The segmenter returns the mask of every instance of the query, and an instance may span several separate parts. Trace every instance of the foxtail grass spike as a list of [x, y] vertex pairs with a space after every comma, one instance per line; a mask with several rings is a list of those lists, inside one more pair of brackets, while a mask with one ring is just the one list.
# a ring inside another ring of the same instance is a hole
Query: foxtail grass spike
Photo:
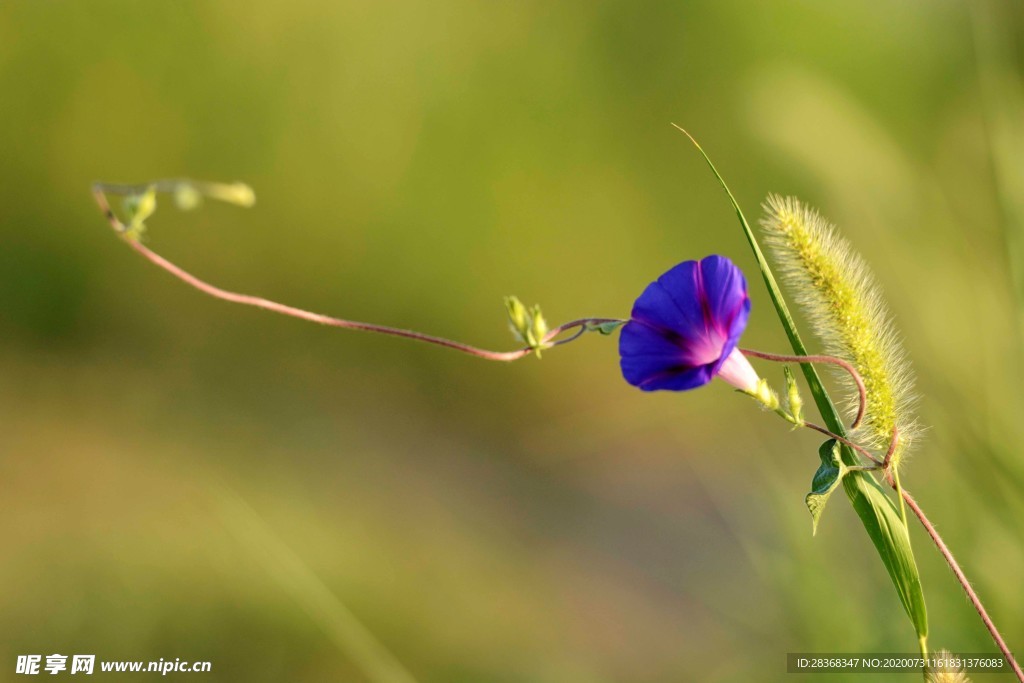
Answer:
[[781, 277], [805, 312], [811, 325], [829, 353], [851, 362], [861, 375], [866, 390], [867, 408], [863, 424], [856, 434], [859, 440], [879, 449], [889, 443], [897, 426], [900, 434], [899, 445], [890, 462], [897, 468], [918, 432], [912, 412], [914, 401], [912, 372], [879, 288], [865, 262], [819, 213], [794, 199], [770, 195], [764, 205], [765, 215], [761, 222], [767, 243], [775, 258]]
[[926, 683], [970, 683], [970, 679], [966, 675], [960, 668], [952, 665], [959, 659], [946, 650], [937, 651], [932, 659], [943, 664], [928, 670], [925, 680]]

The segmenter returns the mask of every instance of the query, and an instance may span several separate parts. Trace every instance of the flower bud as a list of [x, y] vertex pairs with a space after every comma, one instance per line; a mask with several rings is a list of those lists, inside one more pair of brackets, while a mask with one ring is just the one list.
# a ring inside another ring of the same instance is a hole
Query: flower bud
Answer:
[[245, 183], [238, 182], [233, 184], [209, 183], [203, 188], [204, 193], [210, 198], [248, 208], [254, 205], [255, 201], [255, 195], [253, 190]]
[[528, 343], [529, 330], [530, 324], [529, 315], [526, 308], [516, 296], [509, 296], [504, 299], [509, 321], [510, 329], [517, 340], [524, 343]]
[[797, 383], [794, 374], [788, 366], [784, 366], [787, 388], [787, 401], [790, 414], [795, 425], [803, 425], [803, 400]]
[[175, 203], [179, 210], [188, 211], [195, 209], [202, 203], [202, 195], [191, 182], [183, 182], [176, 187], [173, 194]]

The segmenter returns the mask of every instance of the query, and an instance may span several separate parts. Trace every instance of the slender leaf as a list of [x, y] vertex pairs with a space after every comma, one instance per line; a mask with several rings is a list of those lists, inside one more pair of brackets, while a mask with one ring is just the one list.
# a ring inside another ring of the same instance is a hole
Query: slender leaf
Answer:
[[920, 638], [925, 638], [928, 634], [927, 611], [918, 570], [911, 546], [908, 532], [894, 503], [874, 479], [858, 471], [843, 479], [845, 489], [855, 509], [877, 550], [895, 586], [900, 599]]
[[[908, 532], [893, 504], [872, 476], [855, 471], [843, 478], [844, 489], [876, 548], [896, 588], [897, 593], [920, 639], [926, 638], [928, 632], [927, 613], [918, 569], [911, 549]], [[795, 354], [808, 355], [807, 349], [801, 338], [778, 284], [751, 228], [731, 191], [705, 152], [688, 132], [677, 126], [697, 148], [726, 192], [757, 261], [774, 307]], [[801, 368], [819, 411], [829, 430], [841, 436], [846, 436], [846, 429], [814, 366], [803, 362]], [[858, 465], [857, 458], [852, 449], [844, 445], [840, 449], [842, 461], [847, 466]]]

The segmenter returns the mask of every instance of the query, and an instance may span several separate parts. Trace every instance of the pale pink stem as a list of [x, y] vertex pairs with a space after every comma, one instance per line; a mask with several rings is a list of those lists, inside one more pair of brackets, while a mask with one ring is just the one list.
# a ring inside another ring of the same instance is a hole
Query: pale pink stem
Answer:
[[892, 458], [897, 448], [899, 441], [899, 431], [898, 426], [894, 426], [892, 435], [889, 446], [885, 455], [882, 463], [881, 463], [883, 470], [888, 471]]
[[[529, 347], [507, 352], [490, 351], [452, 340], [415, 331], [368, 323], [348, 320], [311, 312], [263, 298], [225, 290], [200, 279], [141, 244], [137, 239], [125, 238], [126, 243], [152, 263], [189, 285], [214, 298], [264, 309], [277, 313], [321, 324], [341, 328], [395, 336], [444, 347], [487, 360], [507, 362], [521, 359], [534, 351]], [[549, 331], [541, 342], [546, 345], [556, 346], [574, 340], [584, 332], [587, 326], [622, 321], [610, 318], [585, 318], [565, 323]], [[104, 186], [96, 185], [93, 190], [95, 200], [116, 232], [124, 235], [127, 229], [110, 208], [104, 192]], [[553, 342], [561, 333], [578, 328], [580, 332], [567, 339]], [[137, 189], [132, 186], [113, 186], [117, 189]]]
[[867, 398], [865, 385], [859, 373], [851, 363], [840, 358], [824, 355], [810, 355], [802, 356], [786, 355], [763, 352], [745, 348], [740, 351], [747, 355], [770, 361], [792, 363], [826, 363], [836, 365], [849, 373], [859, 392], [859, 406], [857, 414], [851, 425], [853, 429], [857, 428], [861, 423], [866, 411]]
[[802, 426], [811, 429], [838, 441], [852, 448], [874, 462], [876, 465], [881, 466], [882, 462], [867, 449], [852, 441], [844, 437], [837, 435], [826, 428], [817, 424], [805, 421]]
[[[305, 320], [335, 327], [391, 335], [446, 347], [484, 359], [507, 362], [519, 359], [531, 353], [533, 349], [527, 348], [506, 352], [489, 351], [451, 340], [414, 331], [336, 318], [311, 312], [262, 298], [224, 290], [199, 279], [146, 247], [134, 239], [125, 238], [129, 245], [152, 263], [193, 287], [213, 297], [227, 301], [256, 307]], [[918, 518], [948, 564], [997, 645], [1010, 664], [1019, 681], [1024, 683], [1024, 674], [951, 552], [909, 492], [902, 488], [902, 498]], [[858, 426], [865, 412], [866, 394], [863, 382], [854, 367], [841, 359], [828, 356], [789, 356], [742, 349], [742, 353], [763, 359], [782, 362], [823, 362], [838, 365], [849, 372], [860, 392], [860, 408], [852, 426]], [[586, 326], [624, 321], [610, 318], [585, 318], [566, 323], [551, 330], [543, 339], [545, 344], [558, 345], [572, 341], [586, 331]], [[144, 186], [106, 186], [98, 184], [93, 187], [94, 198], [114, 230], [123, 235], [127, 229], [110, 208], [103, 188], [119, 193], [144, 190]], [[898, 441], [898, 432], [894, 430], [893, 438], [884, 460], [880, 462], [873, 454], [857, 444], [814, 423], [805, 423], [805, 426], [837, 440], [858, 451], [886, 470]], [[552, 343], [553, 339], [564, 332], [578, 328], [577, 333], [566, 339]], [[898, 490], [891, 474], [887, 470], [886, 475], [890, 484]]]
[[[917, 503], [906, 489], [902, 489], [902, 497], [906, 504], [913, 512], [931, 538], [948, 565], [981, 619], [985, 627], [1008, 662], [1019, 681], [1024, 683], [1024, 673], [980, 600], [960, 566], [943, 540]], [[887, 475], [889, 483], [894, 489], [897, 489], [893, 476]]]

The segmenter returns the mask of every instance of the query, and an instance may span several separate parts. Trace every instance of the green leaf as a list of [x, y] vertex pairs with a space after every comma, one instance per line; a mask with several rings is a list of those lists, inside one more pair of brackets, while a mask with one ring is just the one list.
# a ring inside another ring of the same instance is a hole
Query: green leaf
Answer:
[[822, 444], [819, 449], [819, 455], [821, 463], [812, 480], [811, 492], [805, 497], [805, 502], [812, 516], [812, 534], [816, 534], [817, 527], [827, 501], [849, 470], [841, 459], [841, 450], [837, 441], [830, 439]]
[[617, 320], [600, 323], [589, 322], [585, 324], [585, 329], [588, 331], [596, 331], [603, 335], [610, 335], [621, 326], [625, 324], [626, 320]]
[[[863, 472], [853, 471], [843, 478], [844, 488], [883, 562], [896, 588], [897, 593], [920, 639], [926, 638], [928, 630], [926, 608], [918, 570], [910, 545], [908, 532], [892, 502], [881, 489], [873, 477]], [[705, 152], [689, 133], [677, 126], [688, 137], [703, 157], [729, 198], [745, 236], [753, 252], [777, 314], [795, 354], [809, 355], [769, 265], [751, 228], [731, 191]], [[809, 363], [802, 363], [801, 367], [817, 407], [830, 431], [841, 436], [846, 436], [846, 429], [814, 366]], [[848, 467], [858, 465], [857, 457], [847, 445], [840, 448], [841, 461]]]
[[907, 528], [902, 522], [898, 509], [875, 480], [861, 472], [853, 472], [843, 480], [844, 487], [855, 509], [877, 550], [895, 586], [900, 599], [920, 638], [925, 638], [928, 634], [927, 611], [918, 570], [912, 549]]

